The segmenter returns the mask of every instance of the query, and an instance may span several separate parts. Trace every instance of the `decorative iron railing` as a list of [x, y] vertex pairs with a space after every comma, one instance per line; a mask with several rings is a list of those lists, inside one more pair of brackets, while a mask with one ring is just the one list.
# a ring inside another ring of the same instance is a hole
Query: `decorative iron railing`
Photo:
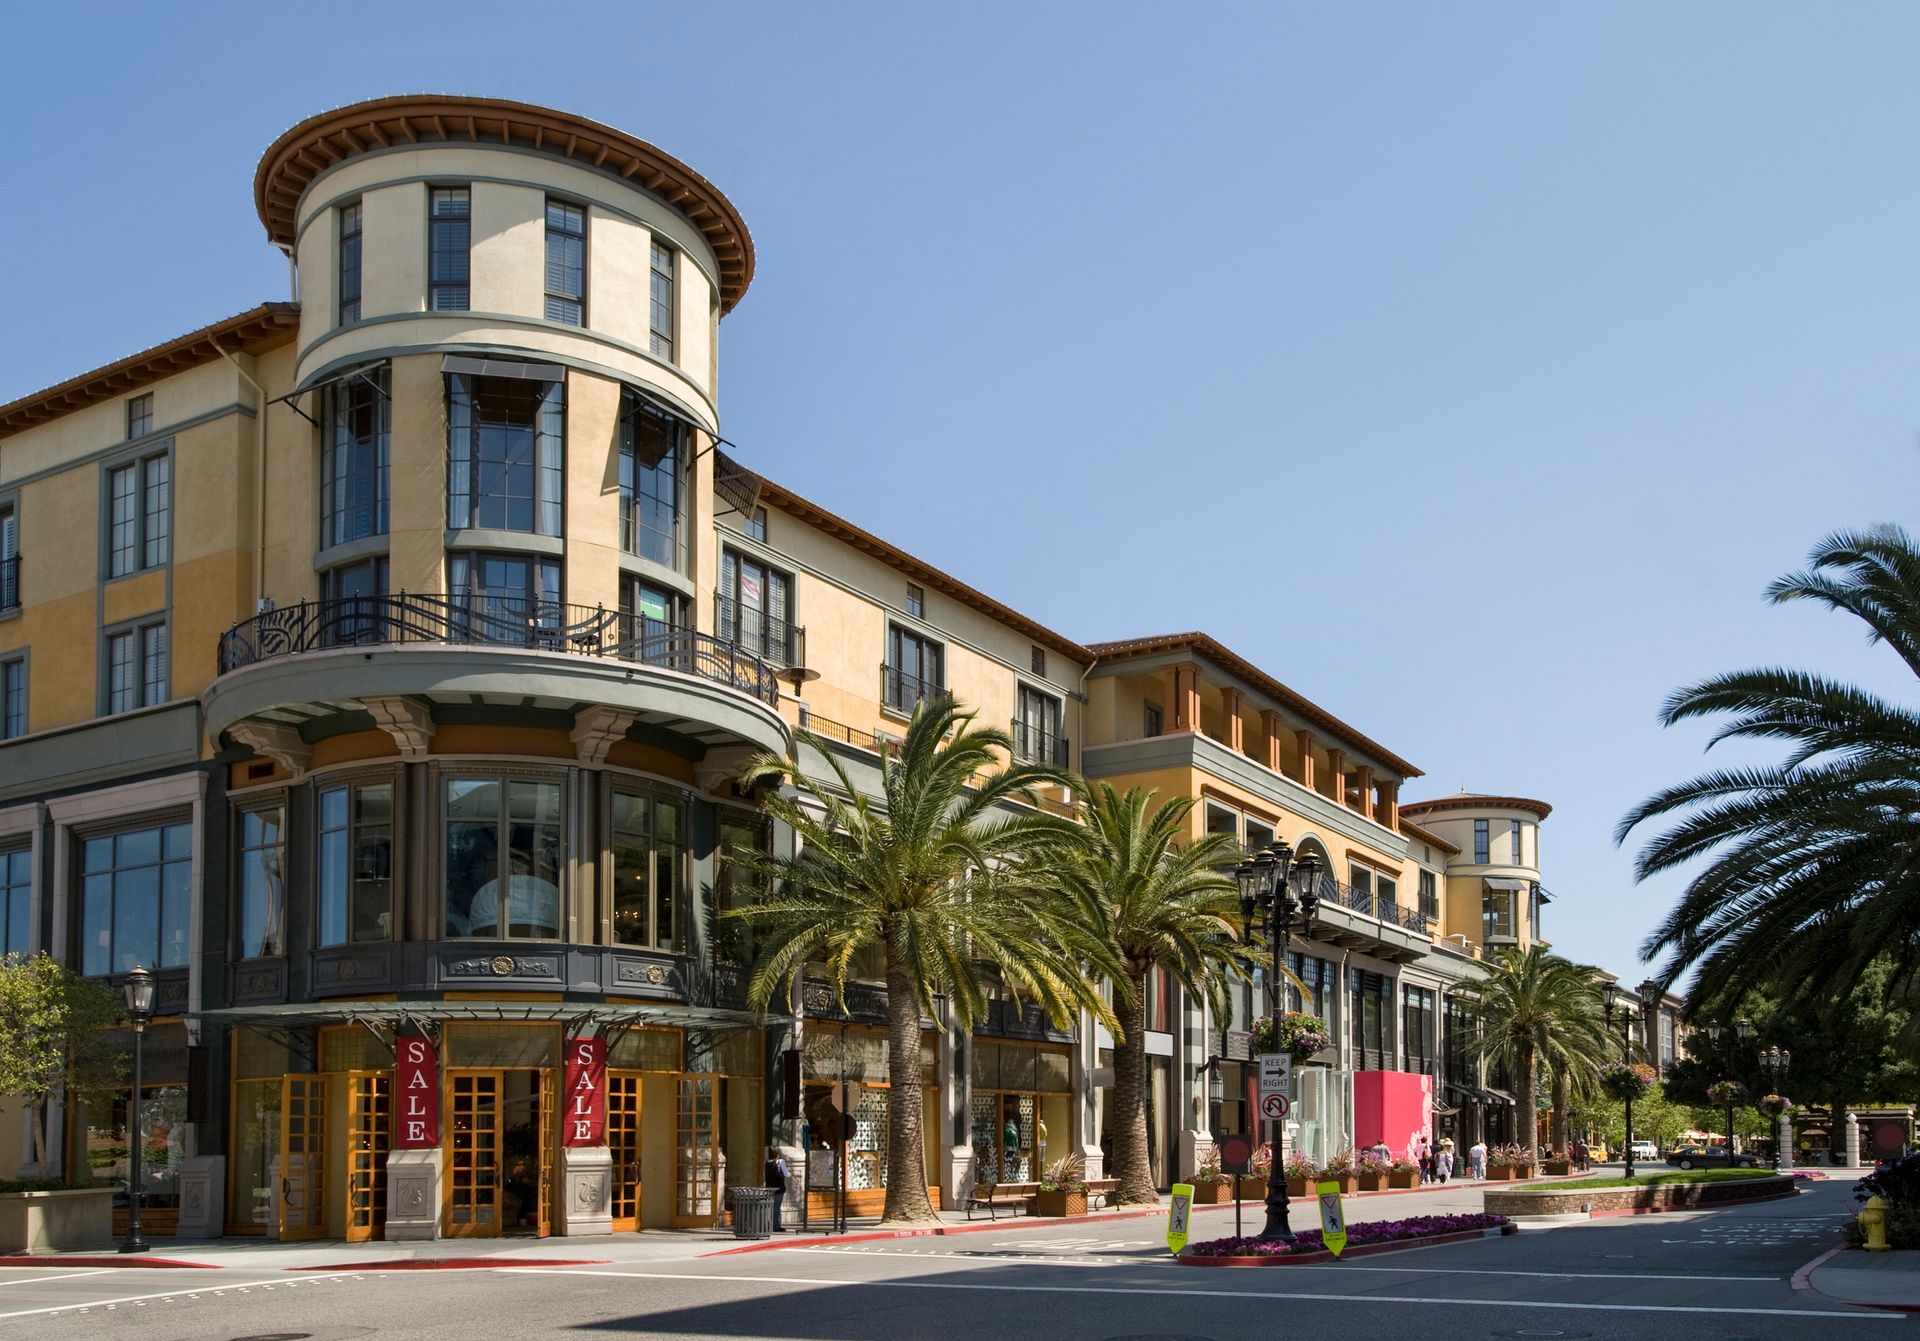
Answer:
[[19, 585], [21, 564], [21, 556], [15, 555], [0, 560], [0, 610], [9, 610], [18, 608], [21, 602]]
[[1045, 764], [1061, 768], [1068, 767], [1069, 740], [1056, 729], [1038, 726], [1028, 721], [1015, 719], [1010, 725], [1015, 757], [1024, 762]]
[[801, 729], [823, 739], [838, 741], [865, 749], [884, 750], [894, 742], [892, 738], [866, 731], [814, 714], [803, 705], [799, 724]]
[[923, 700], [938, 698], [946, 693], [944, 687], [936, 683], [915, 677], [891, 665], [882, 665], [881, 670], [881, 702], [886, 709], [907, 715]]
[[727, 597], [715, 595], [715, 629], [720, 638], [738, 643], [742, 648], [778, 667], [792, 667], [805, 665], [805, 629], [788, 622], [773, 618], [764, 611]]
[[302, 602], [269, 610], [239, 623], [222, 636], [218, 650], [221, 674], [282, 656], [336, 648], [423, 644], [527, 649], [617, 659], [656, 666], [727, 685], [777, 707], [780, 687], [773, 666], [733, 642], [637, 614], [514, 597], [447, 597], [405, 594]]

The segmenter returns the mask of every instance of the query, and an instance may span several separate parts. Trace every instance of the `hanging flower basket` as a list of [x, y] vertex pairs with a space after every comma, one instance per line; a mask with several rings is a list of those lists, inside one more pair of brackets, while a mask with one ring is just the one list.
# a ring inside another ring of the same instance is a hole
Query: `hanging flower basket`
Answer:
[[1744, 1084], [1736, 1080], [1726, 1079], [1714, 1083], [1707, 1088], [1707, 1097], [1713, 1104], [1722, 1106], [1740, 1103], [1747, 1098], [1749, 1091]]
[[1599, 1068], [1599, 1079], [1602, 1090], [1608, 1097], [1618, 1100], [1637, 1100], [1645, 1097], [1656, 1080], [1654, 1069], [1645, 1063], [1608, 1062]]
[[1794, 1105], [1788, 1097], [1777, 1094], [1767, 1094], [1756, 1102], [1756, 1107], [1761, 1114], [1770, 1119], [1777, 1119], [1792, 1111]]
[[1255, 1051], [1262, 1053], [1288, 1052], [1296, 1064], [1306, 1062], [1314, 1055], [1331, 1047], [1333, 1040], [1327, 1025], [1321, 1017], [1303, 1012], [1287, 1012], [1278, 1016], [1260, 1016], [1254, 1024]]

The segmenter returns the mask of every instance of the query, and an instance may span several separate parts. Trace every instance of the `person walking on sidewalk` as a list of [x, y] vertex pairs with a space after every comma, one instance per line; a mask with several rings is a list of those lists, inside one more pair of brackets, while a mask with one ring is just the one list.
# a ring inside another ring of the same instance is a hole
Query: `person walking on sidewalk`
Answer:
[[1477, 1180], [1483, 1180], [1485, 1176], [1488, 1151], [1483, 1139], [1477, 1140], [1468, 1153], [1469, 1170], [1472, 1177]]
[[1443, 1185], [1449, 1181], [1453, 1172], [1455, 1155], [1453, 1143], [1450, 1138], [1443, 1138], [1440, 1149], [1435, 1158], [1435, 1164], [1437, 1181]]
[[789, 1166], [779, 1148], [771, 1145], [767, 1147], [767, 1156], [764, 1173], [764, 1186], [774, 1190], [772, 1225], [773, 1232], [777, 1234], [782, 1230], [781, 1217], [788, 1184]]

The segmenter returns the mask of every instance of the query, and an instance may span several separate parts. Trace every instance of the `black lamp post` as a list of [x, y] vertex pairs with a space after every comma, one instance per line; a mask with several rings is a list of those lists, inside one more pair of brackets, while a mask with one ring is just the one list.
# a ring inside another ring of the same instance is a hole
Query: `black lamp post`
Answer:
[[[1759, 1065], [1768, 1076], [1770, 1085], [1775, 1093], [1780, 1092], [1790, 1065], [1791, 1052], [1774, 1045], [1759, 1054]], [[1775, 1143], [1774, 1168], [1776, 1172], [1781, 1169], [1783, 1158], [1782, 1143], [1779, 1138], [1778, 1128], [1781, 1118], [1775, 1118]], [[1792, 1124], [1788, 1119], [1789, 1132]]]
[[[1622, 1062], [1631, 1064], [1632, 1043], [1631, 1038], [1633, 1015], [1631, 1008], [1627, 1003], [1632, 998], [1614, 983], [1608, 982], [1604, 990], [1604, 1013], [1607, 1026], [1611, 1029], [1617, 1015], [1622, 1046]], [[1631, 1180], [1635, 1175], [1634, 1165], [1632, 1099], [1630, 1095], [1625, 1100], [1625, 1176]]]
[[129, 1209], [128, 1232], [118, 1249], [121, 1253], [140, 1253], [147, 1251], [148, 1245], [142, 1237], [141, 1207], [144, 1178], [143, 1165], [144, 1136], [141, 1121], [141, 1102], [144, 1028], [153, 1015], [154, 984], [151, 974], [137, 964], [126, 977], [123, 988], [126, 1006], [135, 1033], [133, 1086], [128, 1116], [130, 1147]]
[[[1740, 1019], [1729, 1029], [1718, 1026], [1709, 1026], [1707, 1030], [1710, 1039], [1717, 1042], [1724, 1039], [1726, 1043], [1726, 1066], [1727, 1078], [1731, 1081], [1735, 1065], [1735, 1051], [1737, 1042], [1744, 1041], [1751, 1035], [1752, 1025], [1749, 1020]], [[1726, 1106], [1726, 1156], [1729, 1168], [1734, 1167], [1734, 1103], [1730, 1101]]]
[[[1287, 943], [1295, 929], [1303, 931], [1310, 925], [1318, 904], [1319, 859], [1308, 853], [1295, 862], [1292, 848], [1283, 839], [1240, 862], [1234, 869], [1243, 920], [1243, 940], [1250, 940], [1256, 928], [1266, 936], [1273, 951], [1273, 967], [1268, 982], [1269, 1014], [1277, 1019], [1282, 1010], [1281, 984]], [[1295, 1238], [1288, 1224], [1288, 1204], [1281, 1152], [1282, 1122], [1273, 1121], [1269, 1138], [1271, 1154], [1266, 1203], [1266, 1221], [1259, 1239], [1290, 1242]]]

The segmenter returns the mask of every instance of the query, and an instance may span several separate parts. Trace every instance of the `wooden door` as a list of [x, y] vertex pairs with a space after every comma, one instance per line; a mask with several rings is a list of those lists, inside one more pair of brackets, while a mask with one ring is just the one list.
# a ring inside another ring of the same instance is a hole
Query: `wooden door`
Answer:
[[387, 1159], [391, 1147], [393, 1075], [389, 1072], [349, 1072], [347, 1214], [344, 1234], [350, 1243], [383, 1238], [386, 1213]]
[[502, 1075], [501, 1071], [456, 1071], [449, 1073], [444, 1145], [445, 1191], [444, 1232], [449, 1237], [492, 1237], [500, 1235], [502, 1193], [501, 1124]]
[[675, 1155], [676, 1181], [673, 1223], [675, 1227], [711, 1227], [719, 1221], [721, 1189], [718, 1161], [717, 1077], [685, 1074], [678, 1078]]
[[641, 1075], [637, 1072], [609, 1072], [607, 1079], [607, 1139], [612, 1161], [612, 1226], [615, 1231], [630, 1231], [639, 1229], [642, 1179], [641, 1150]]
[[554, 1191], [560, 1176], [559, 1114], [557, 1102], [558, 1086], [556, 1068], [544, 1067], [538, 1073], [538, 1109], [535, 1128], [538, 1141], [537, 1156], [536, 1237], [547, 1237], [553, 1233]]
[[327, 1079], [320, 1075], [294, 1074], [282, 1077], [282, 1115], [280, 1150], [279, 1240], [311, 1239], [320, 1237], [326, 1230], [324, 1162], [326, 1139]]

